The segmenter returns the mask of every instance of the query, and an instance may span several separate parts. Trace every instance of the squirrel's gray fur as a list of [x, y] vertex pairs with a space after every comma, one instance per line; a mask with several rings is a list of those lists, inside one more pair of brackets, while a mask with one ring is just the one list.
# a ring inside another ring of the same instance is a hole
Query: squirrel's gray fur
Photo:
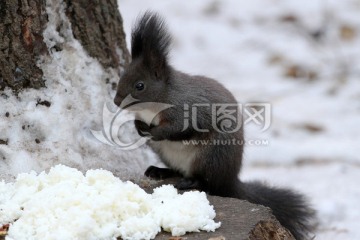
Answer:
[[[139, 119], [135, 120], [135, 126], [141, 136], [150, 135], [152, 139], [149, 144], [169, 168], [158, 168], [151, 165], [144, 174], [150, 177], [155, 178], [164, 178], [179, 175], [183, 177], [175, 186], [180, 189], [187, 189], [194, 188], [202, 190], [214, 195], [244, 199], [256, 204], [262, 204], [272, 209], [273, 213], [283, 226], [290, 230], [296, 239], [307, 239], [312, 229], [312, 221], [314, 217], [314, 211], [309, 206], [304, 196], [291, 190], [270, 187], [259, 182], [246, 183], [239, 180], [238, 176], [241, 167], [243, 152], [243, 145], [208, 145], [184, 144], [183, 140], [196, 140], [223, 141], [232, 140], [243, 141], [243, 128], [230, 134], [229, 130], [235, 130], [231, 126], [226, 132], [214, 130], [213, 125], [211, 111], [200, 107], [197, 111], [196, 126], [201, 129], [209, 129], [209, 132], [200, 132], [195, 130], [192, 123], [184, 131], [184, 103], [190, 107], [189, 118], [193, 119], [191, 108], [195, 104], [237, 104], [235, 98], [228, 90], [215, 80], [202, 76], [192, 76], [176, 70], [170, 66], [168, 57], [171, 38], [162, 19], [157, 13], [147, 12], [138, 19], [132, 33], [132, 61], [125, 71], [119, 82], [116, 96], [114, 101], [119, 106], [126, 96], [130, 95], [140, 102], [159, 102], [173, 105], [173, 107], [160, 112], [149, 126], [146, 122], [143, 115], [138, 114]], [[156, 109], [148, 108], [146, 112], [156, 112]], [[238, 117], [236, 113], [232, 113], [234, 117]]]

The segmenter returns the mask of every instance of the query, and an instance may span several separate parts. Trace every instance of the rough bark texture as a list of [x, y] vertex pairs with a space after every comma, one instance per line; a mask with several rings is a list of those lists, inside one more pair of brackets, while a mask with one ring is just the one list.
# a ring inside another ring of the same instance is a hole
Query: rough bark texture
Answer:
[[[217, 215], [215, 220], [222, 223], [221, 227], [214, 232], [206, 233], [208, 232], [189, 233], [181, 237], [173, 237], [168, 233], [163, 232], [157, 235], [156, 240], [226, 240], [295, 240], [291, 233], [287, 229], [282, 226], [272, 214], [270, 209], [261, 205], [256, 205], [243, 200], [213, 196], [208, 196], [209, 201], [213, 205]], [[175, 183], [177, 179], [173, 179], [161, 181], [152, 181], [145, 179], [138, 182], [147, 192], [152, 192], [153, 188], [166, 184], [171, 184]]]
[[118, 10], [117, 0], [94, 0], [90, 1], [86, 0], [66, 0], [67, 6], [67, 14], [71, 22], [73, 31], [75, 38], [79, 40], [90, 55], [91, 56], [99, 60], [104, 67], [112, 67], [119, 70], [129, 62], [130, 56], [126, 47], [125, 34], [123, 30], [123, 22], [120, 14]]
[[[47, 16], [45, 10], [46, 0], [0, 0], [0, 91], [7, 87], [11, 87], [16, 93], [27, 87], [38, 89], [45, 86], [45, 82], [42, 71], [36, 65], [39, 56], [47, 53], [47, 49], [43, 39], [42, 34], [47, 22]], [[72, 28], [75, 38], [78, 39], [90, 55], [98, 60], [106, 68], [111, 67], [117, 69], [119, 73], [121, 68], [129, 62], [130, 56], [126, 47], [125, 34], [123, 30], [122, 21], [118, 8], [116, 0], [63, 0], [67, 5], [67, 15], [72, 25]]]
[[0, 91], [7, 86], [13, 89], [17, 92], [26, 87], [39, 88], [44, 86], [44, 81], [42, 78], [42, 71], [36, 65], [36, 60], [39, 55], [47, 52], [45, 43], [43, 41], [42, 32], [47, 21], [46, 14], [44, 8], [45, 4], [45, 0], [1, 0], [0, 5]]

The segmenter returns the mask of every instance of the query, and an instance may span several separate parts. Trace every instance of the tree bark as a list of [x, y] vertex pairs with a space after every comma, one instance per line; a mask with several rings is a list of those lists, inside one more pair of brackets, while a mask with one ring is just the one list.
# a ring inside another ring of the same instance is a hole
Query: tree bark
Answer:
[[26, 87], [39, 88], [44, 86], [44, 81], [42, 78], [42, 71], [36, 65], [36, 60], [39, 55], [46, 54], [47, 50], [42, 37], [42, 32], [46, 23], [46, 15], [44, 10], [45, 0], [0, 0], [0, 31], [1, 35], [0, 40], [0, 90], [4, 89], [6, 86], [11, 88], [17, 92]]
[[[92, 57], [97, 58], [104, 67], [112, 67], [116, 69], [120, 66], [124, 66], [129, 59], [129, 54], [126, 47], [125, 35], [123, 29], [123, 22], [119, 12], [116, 0], [94, 0], [90, 1], [86, 0], [66, 0], [67, 6], [67, 15], [71, 22], [73, 31], [75, 38], [79, 40], [87, 51]], [[124, 61], [121, 59], [127, 59]]]
[[[48, 53], [42, 34], [47, 22], [47, 15], [45, 10], [46, 4], [46, 0], [0, 0], [0, 91], [7, 87], [11, 88], [17, 93], [23, 89], [28, 87], [37, 89], [45, 86], [45, 80], [41, 69], [37, 66], [37, 62], [40, 56]], [[67, 7], [67, 15], [71, 23], [75, 38], [79, 40], [89, 55], [97, 59], [106, 68], [111, 67], [117, 69], [120, 75], [120, 69], [128, 63], [130, 57], [126, 45], [121, 16], [118, 9], [116, 0], [108, 0], [104, 1], [96, 0], [92, 1], [80, 0], [65, 0]]]

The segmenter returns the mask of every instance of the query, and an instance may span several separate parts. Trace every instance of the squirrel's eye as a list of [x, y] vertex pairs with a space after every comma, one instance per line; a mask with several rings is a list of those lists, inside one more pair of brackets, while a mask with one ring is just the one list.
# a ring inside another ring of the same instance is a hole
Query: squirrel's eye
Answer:
[[135, 88], [139, 91], [143, 90], [145, 88], [145, 84], [142, 82], [138, 82], [135, 86]]

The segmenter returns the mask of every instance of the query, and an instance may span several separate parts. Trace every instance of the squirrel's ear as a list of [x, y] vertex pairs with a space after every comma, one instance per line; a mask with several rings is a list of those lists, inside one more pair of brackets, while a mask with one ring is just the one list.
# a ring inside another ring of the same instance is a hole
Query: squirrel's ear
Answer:
[[132, 55], [133, 59], [138, 57], [142, 57], [144, 65], [153, 73], [151, 74], [157, 75], [160, 79], [163, 74], [167, 72], [168, 64], [168, 60], [167, 60], [169, 49], [171, 42], [171, 37], [166, 28], [164, 21], [158, 14], [154, 13], [148, 11], [140, 17], [135, 26], [132, 33]]

